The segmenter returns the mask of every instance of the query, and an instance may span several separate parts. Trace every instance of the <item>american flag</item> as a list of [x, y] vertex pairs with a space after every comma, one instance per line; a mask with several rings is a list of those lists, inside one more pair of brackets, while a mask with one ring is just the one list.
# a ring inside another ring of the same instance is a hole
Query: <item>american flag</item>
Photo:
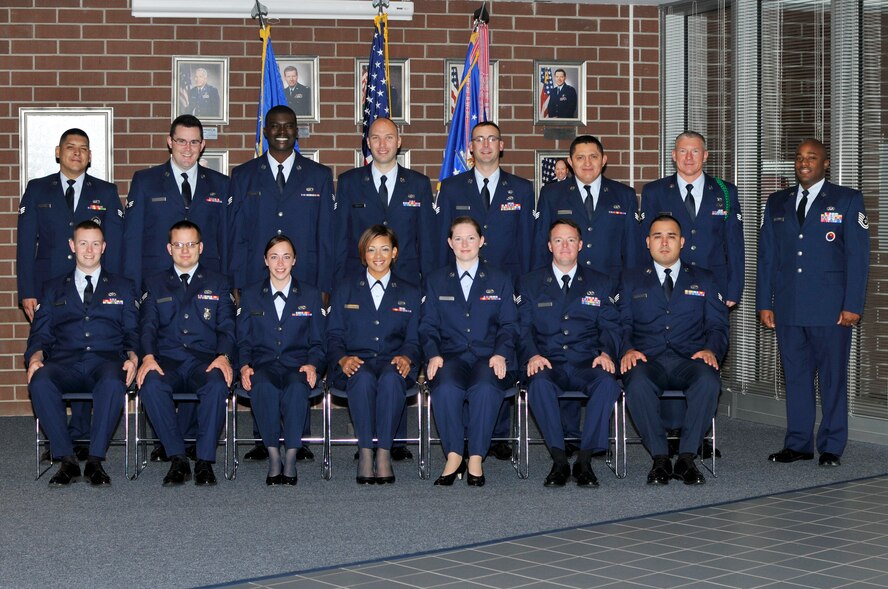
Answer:
[[546, 118], [550, 115], [548, 109], [550, 96], [554, 89], [552, 71], [550, 67], [541, 68], [540, 89], [540, 112], [542, 118]]
[[365, 164], [372, 162], [372, 156], [367, 143], [369, 128], [378, 117], [390, 118], [390, 88], [388, 83], [389, 75], [389, 62], [387, 36], [387, 15], [383, 13], [374, 18], [374, 35], [368, 65], [367, 78], [363, 106], [363, 137], [362, 148]]
[[551, 157], [543, 157], [541, 163], [541, 185], [545, 185], [556, 181], [555, 176], [555, 164], [559, 158]]
[[460, 82], [458, 74], [458, 67], [455, 65], [451, 65], [450, 70], [450, 110], [451, 118], [455, 109], [459, 91], [459, 86]]

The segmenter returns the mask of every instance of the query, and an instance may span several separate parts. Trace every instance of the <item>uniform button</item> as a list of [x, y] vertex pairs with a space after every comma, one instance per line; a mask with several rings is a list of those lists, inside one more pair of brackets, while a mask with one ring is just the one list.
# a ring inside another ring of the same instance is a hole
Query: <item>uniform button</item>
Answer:
[[90, 337], [90, 332], [85, 332], [85, 337]]
[[374, 357], [376, 357], [379, 355], [376, 353], [372, 353], [373, 358]]
[[566, 314], [563, 318], [563, 320], [568, 320], [569, 318], [568, 314], [567, 316]]
[[383, 220], [383, 225], [388, 226], [388, 222], [386, 219], [384, 222]]
[[799, 234], [798, 237], [799, 239], [803, 239], [803, 234]]
[[802, 256], [803, 254], [803, 252], [802, 251], [798, 251], [797, 254], [798, 256]]
[[671, 314], [671, 310], [667, 309], [666, 312], [667, 316], [669, 314]]
[[698, 264], [695, 262], [691, 262], [692, 267], [693, 266], [695, 266]]
[[467, 333], [470, 333], [471, 331], [470, 327], [469, 329], [468, 327], [466, 330]]
[[591, 247], [591, 244], [588, 244], [586, 245], [587, 249], [591, 249], [592, 245]]
[[86, 346], [86, 351], [91, 351], [91, 346]]
[[188, 344], [186, 343], [184, 344], [183, 345], [184, 348], [188, 348]]
[[665, 325], [665, 328], [667, 331], [670, 330], [671, 326], [667, 325], [666, 327]]
[[379, 341], [379, 337], [375, 337], [374, 336], [373, 341]]
[[279, 339], [277, 342], [276, 340], [276, 345], [279, 346], [281, 345], [281, 341]]
[[73, 227], [74, 226], [73, 222], [69, 222], [68, 225], [69, 223], [69, 227]]
[[696, 229], [692, 229], [691, 232], [692, 235], [695, 235], [697, 233]]
[[185, 313], [187, 314], [184, 314], [184, 319], [187, 319], [185, 320], [189, 319], [189, 314]]
[[489, 228], [488, 227], [488, 225], [486, 224], [482, 227], [485, 229]]
[[590, 226], [591, 227], [587, 227], [587, 231], [589, 231], [589, 232], [593, 231], [593, 228]]
[[87, 322], [91, 319], [89, 318], [91, 317], [87, 316], [83, 319]]
[[466, 312], [465, 317], [469, 318], [467, 317], [470, 317], [470, 315], [471, 314], [467, 313]]
[[569, 335], [569, 330], [563, 330], [563, 335]]
[[67, 259], [70, 259], [68, 260], [72, 259], [72, 255], [70, 254], [68, 254], [67, 257]]
[[187, 334], [190, 332], [186, 329], [183, 329], [182, 332], [183, 334]]
[[568, 346], [567, 345], [563, 345], [562, 348], [563, 350], [567, 350], [568, 348]]
[[803, 269], [802, 271], [802, 268], [798, 268], [797, 271], [797, 273], [802, 273]]
[[587, 260], [586, 263], [586, 265], [591, 265], [591, 261]]
[[690, 249], [693, 251], [695, 251], [697, 249], [696, 245], [692, 245]]
[[276, 231], [277, 235], [281, 235], [282, 233], [282, 229], [281, 231], [280, 229]]
[[282, 217], [283, 216], [283, 212], [282, 211], [278, 211], [278, 213], [277, 213], [279, 217]]
[[379, 320], [374, 320], [373, 323], [374, 325], [378, 325], [380, 324]]
[[280, 333], [282, 331], [282, 327], [280, 326], [278, 326], [277, 329]]

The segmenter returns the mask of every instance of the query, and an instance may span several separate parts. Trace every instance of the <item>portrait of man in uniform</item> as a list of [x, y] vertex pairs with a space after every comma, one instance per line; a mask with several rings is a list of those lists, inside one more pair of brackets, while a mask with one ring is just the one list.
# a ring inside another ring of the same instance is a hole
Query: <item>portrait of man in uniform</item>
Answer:
[[191, 114], [197, 117], [205, 124], [228, 124], [228, 58], [173, 57], [173, 117], [185, 114]]
[[534, 103], [536, 107], [535, 112], [535, 123], [550, 123], [555, 124], [561, 121], [568, 121], [585, 123], [586, 102], [585, 98], [586, 86], [586, 70], [584, 62], [536, 62], [535, 69]]
[[300, 124], [310, 122], [320, 122], [319, 111], [320, 89], [318, 56], [283, 56], [278, 58], [277, 62], [280, 73], [287, 104], [296, 114]]

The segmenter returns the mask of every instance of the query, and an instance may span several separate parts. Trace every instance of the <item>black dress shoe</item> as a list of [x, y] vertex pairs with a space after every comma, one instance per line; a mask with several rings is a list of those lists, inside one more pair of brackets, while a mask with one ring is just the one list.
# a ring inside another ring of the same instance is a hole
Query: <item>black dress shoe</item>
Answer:
[[296, 486], [298, 479], [298, 474], [291, 477], [283, 475], [281, 475], [281, 484], [287, 486]]
[[784, 463], [789, 463], [801, 460], [812, 460], [814, 455], [811, 453], [800, 452], [787, 448], [785, 448], [778, 452], [769, 455], [768, 460], [773, 462]]
[[549, 473], [544, 482], [544, 487], [564, 487], [570, 476], [570, 468], [569, 464], [563, 464], [553, 463]]
[[184, 455], [172, 457], [170, 469], [164, 478], [162, 485], [168, 487], [181, 485], [190, 480], [192, 476], [190, 464], [187, 458]]
[[567, 457], [568, 458], [572, 457], [575, 453], [579, 452], [580, 449], [578, 445], [572, 442], [565, 442], [564, 450]]
[[667, 456], [656, 456], [654, 458], [652, 467], [647, 476], [647, 485], [667, 485], [673, 474], [672, 464]]
[[390, 476], [382, 477], [375, 477], [375, 484], [379, 485], [390, 484], [395, 484], [395, 475]]
[[491, 444], [487, 454], [488, 456], [492, 456], [499, 460], [510, 460], [512, 457], [512, 450], [511, 445], [507, 442], [496, 442]]
[[467, 486], [480, 487], [485, 486], [486, 480], [483, 474], [477, 476], [467, 472], [466, 474], [467, 482]]
[[212, 468], [212, 464], [208, 461], [198, 459], [195, 465], [195, 471], [194, 475], [195, 485], [200, 486], [212, 486], [217, 484], [217, 480]]
[[169, 462], [170, 460], [166, 453], [165, 449], [161, 446], [156, 446], [152, 451], [150, 457], [150, 462]]
[[84, 478], [93, 486], [111, 486], [111, 480], [108, 474], [104, 470], [101, 462], [95, 461], [88, 461], [85, 466], [84, 471]]
[[297, 450], [296, 459], [298, 461], [314, 461], [315, 457], [312, 451], [306, 446], [302, 446]]
[[244, 455], [244, 459], [252, 461], [265, 461], [268, 457], [268, 452], [266, 447], [261, 443], [257, 443]]
[[434, 486], [452, 486], [456, 478], [462, 478], [467, 469], [467, 463], [464, 458], [457, 469], [453, 472], [447, 475], [441, 474], [434, 482]]
[[582, 464], [578, 461], [574, 463], [572, 470], [572, 474], [576, 481], [578, 486], [583, 487], [598, 487], [599, 485], [597, 478], [592, 469], [591, 464], [587, 463]]
[[197, 454], [196, 445], [191, 445], [186, 447], [185, 452], [186, 456], [192, 461], [197, 461]]
[[825, 452], [820, 454], [819, 461], [819, 466], [826, 467], [835, 467], [840, 466], [841, 462], [839, 456], [829, 452]]
[[694, 460], [694, 456], [689, 454], [683, 454], [678, 457], [675, 463], [673, 470], [673, 478], [682, 481], [687, 485], [698, 485], [705, 484], [706, 480], [697, 468]]
[[77, 460], [82, 462], [86, 461], [89, 455], [89, 448], [86, 446], [74, 446], [73, 450]]
[[282, 479], [283, 475], [280, 474], [275, 476], [266, 476], [266, 486], [278, 486], [282, 484]]
[[413, 456], [412, 452], [405, 446], [396, 446], [391, 449], [391, 459], [395, 461], [399, 461], [412, 460]]
[[78, 481], [81, 476], [81, 471], [79, 466], [76, 462], [64, 460], [61, 463], [59, 468], [49, 481], [49, 487], [64, 487]]
[[358, 485], [371, 485], [376, 484], [376, 477], [372, 476], [368, 477], [362, 476], [356, 476], [356, 481]]

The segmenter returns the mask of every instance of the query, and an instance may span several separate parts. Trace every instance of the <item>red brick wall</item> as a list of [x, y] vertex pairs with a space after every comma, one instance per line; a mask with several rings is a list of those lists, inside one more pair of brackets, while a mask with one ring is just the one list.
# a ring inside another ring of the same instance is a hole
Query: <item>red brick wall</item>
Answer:
[[[134, 19], [125, 0], [7, 0], [0, 9], [0, 330], [0, 415], [30, 413], [22, 355], [29, 327], [17, 305], [14, 263], [19, 189], [19, 108], [39, 106], [114, 106], [114, 176], [124, 198], [134, 171], [165, 160], [165, 136], [171, 116], [171, 56], [230, 56], [230, 124], [219, 128], [219, 140], [207, 142], [210, 148], [228, 148], [231, 166], [251, 158], [261, 49], [254, 20]], [[635, 188], [658, 176], [659, 90], [659, 23], [657, 7], [636, 6], [630, 23], [630, 7], [498, 1], [491, 3], [491, 59], [499, 60], [499, 121], [506, 139], [506, 169], [532, 179], [535, 150], [567, 149], [569, 142], [543, 139], [543, 128], [533, 125], [534, 60], [587, 60], [587, 125], [577, 131], [601, 136], [609, 155], [608, 177], [627, 182], [629, 178], [629, 122], [635, 119]], [[419, 0], [412, 22], [390, 22], [390, 50], [392, 58], [410, 58], [411, 124], [402, 130], [404, 148], [411, 150], [411, 166], [437, 179], [446, 135], [443, 119], [443, 58], [464, 59], [472, 12], [480, 5], [477, 1]], [[272, 27], [276, 55], [320, 55], [321, 123], [311, 126], [311, 137], [299, 141], [302, 147], [320, 150], [320, 159], [338, 174], [354, 166], [354, 150], [360, 146], [360, 129], [354, 122], [354, 58], [368, 56], [372, 21], [282, 21]], [[629, 58], [634, 61], [635, 114], [629, 112]], [[634, 55], [629, 56], [629, 30], [634, 30]]]

